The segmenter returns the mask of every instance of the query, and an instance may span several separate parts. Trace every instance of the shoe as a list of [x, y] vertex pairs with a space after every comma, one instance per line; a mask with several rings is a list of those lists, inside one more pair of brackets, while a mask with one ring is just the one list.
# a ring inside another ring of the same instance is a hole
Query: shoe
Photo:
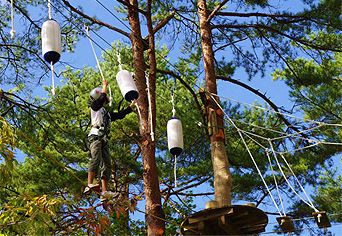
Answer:
[[99, 188], [99, 184], [88, 184], [85, 188], [83, 192], [83, 194], [88, 194], [93, 190]]

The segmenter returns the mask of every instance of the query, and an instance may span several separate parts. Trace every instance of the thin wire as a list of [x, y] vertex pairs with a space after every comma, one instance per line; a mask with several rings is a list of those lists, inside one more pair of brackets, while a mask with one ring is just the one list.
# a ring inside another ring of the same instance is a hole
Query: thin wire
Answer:
[[[286, 152], [282, 152], [274, 151], [277, 153], [288, 153], [302, 150], [307, 149], [311, 147], [316, 146], [320, 144], [331, 145], [338, 145], [338, 146], [342, 145], [342, 143], [327, 142], [323, 141], [319, 141], [307, 138], [301, 137], [302, 136], [297, 136], [297, 138], [300, 138], [309, 142], [314, 143], [314, 144], [309, 145], [302, 148], [297, 148], [292, 150], [284, 151]], [[239, 128], [239, 130], [245, 134], [246, 135], [248, 134], [254, 136], [264, 140], [276, 140], [279, 138], [272, 138], [272, 139], [247, 131], [243, 130]], [[264, 149], [268, 149], [262, 145], [254, 140], [260, 146], [264, 148]], [[242, 121], [236, 120], [234, 121], [237, 121], [245, 124], [249, 124], [247, 123]], [[262, 127], [259, 126], [258, 128], [264, 128], [264, 129], [272, 131], [271, 129], [269, 129]], [[283, 133], [275, 130], [274, 130], [273, 129], [274, 132]], [[289, 137], [293, 136], [294, 135], [290, 134]], [[229, 121], [231, 120], [226, 119], [225, 120]], [[307, 129], [309, 130], [313, 129], [311, 128]], [[234, 120], [234, 119], [229, 118], [232, 120]], [[252, 126], [254, 125], [250, 124], [248, 125], [252, 125]], [[308, 130], [303, 130], [306, 131]], [[285, 137], [284, 135], [283, 138]]]
[[329, 126], [335, 126], [342, 127], [342, 124], [328, 123], [323, 122], [319, 121], [316, 121], [299, 117], [285, 113], [277, 111], [263, 107], [247, 103], [238, 101], [234, 99], [225, 97], [224, 96], [220, 96], [216, 94], [212, 93], [211, 93], [212, 95], [221, 99], [221, 98], [227, 100], [234, 101], [234, 102], [246, 105], [260, 109], [272, 112], [278, 114], [279, 114], [293, 118], [300, 120], [311, 122], [311, 123], [315, 123], [321, 125], [323, 124]]
[[271, 171], [272, 173], [276, 188], [278, 196], [279, 199], [281, 204], [284, 216], [286, 216], [285, 209], [282, 199], [279, 189], [275, 174], [271, 160], [271, 159], [267, 150], [265, 150], [270, 166]]
[[[99, 44], [97, 42], [86, 35], [86, 37], [90, 40], [96, 45], [104, 52], [109, 56], [112, 57], [112, 55], [108, 52]], [[68, 18], [60, 9], [52, 4], [50, 5], [63, 16], [63, 17]], [[81, 28], [76, 24], [72, 21], [70, 21], [71, 24], [80, 31], [83, 31], [83, 29]], [[105, 42], [110, 46], [112, 45], [109, 43], [104, 39], [100, 36], [94, 31], [90, 29], [92, 32], [98, 36]], [[72, 11], [64, 5], [60, 5], [70, 13], [72, 13]]]
[[129, 30], [131, 31], [131, 29], [119, 18], [110, 10], [104, 5], [100, 2], [97, 0], [95, 1], [98, 3], [106, 10], [115, 18]]
[[306, 204], [317, 212], [319, 211], [313, 206], [313, 204], [311, 202], [309, 203], [300, 196], [295, 189], [294, 189], [284, 173], [282, 168], [278, 160], [277, 155], [275, 152], [271, 141], [269, 141], [270, 146], [273, 153], [273, 155], [275, 159], [279, 169], [288, 185], [295, 194], [296, 195]]
[[[314, 206], [310, 198], [307, 194], [305, 190], [301, 184], [297, 177], [290, 166], [286, 159], [283, 155], [284, 154], [280, 154], [280, 155], [288, 167], [295, 179], [299, 185], [301, 189], [304, 193], [306, 197], [312, 206]], [[319, 211], [315, 208], [314, 208], [317, 213]]]
[[267, 184], [264, 178], [263, 177], [261, 172], [250, 150], [241, 132], [241, 131], [236, 125], [230, 118], [226, 113], [221, 106], [213, 96], [212, 94], [209, 94], [210, 96], [216, 104], [219, 107], [229, 120], [230, 122], [237, 130], [241, 139], [242, 139], [244, 145], [251, 158], [253, 163], [257, 170], [260, 177], [268, 192], [274, 204], [274, 205], [278, 211], [280, 216], [282, 216], [282, 214]]
[[52, 19], [52, 15], [51, 6], [51, 2], [52, 1], [48, 0], [48, 16], [50, 20]]
[[[298, 138], [302, 136], [296, 136], [296, 135], [307, 132], [307, 131], [311, 131], [322, 127], [324, 126], [324, 124], [320, 124], [318, 125], [317, 126], [306, 129], [292, 134], [288, 134], [283, 136], [272, 138], [272, 140], [283, 139], [288, 138], [294, 136]], [[313, 139], [310, 139], [302, 137], [302, 139], [309, 141]]]

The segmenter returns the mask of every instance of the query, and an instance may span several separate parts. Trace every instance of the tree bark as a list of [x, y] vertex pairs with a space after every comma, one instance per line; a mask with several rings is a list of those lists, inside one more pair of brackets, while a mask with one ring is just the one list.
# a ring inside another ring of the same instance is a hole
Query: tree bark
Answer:
[[[130, 26], [132, 31], [130, 36], [132, 44], [133, 60], [137, 88], [139, 93], [139, 97], [137, 102], [139, 107], [141, 116], [139, 129], [141, 138], [140, 143], [143, 159], [143, 168], [144, 170], [143, 175], [146, 203], [145, 209], [146, 213], [145, 217], [148, 235], [163, 235], [165, 231], [165, 224], [163, 220], [164, 216], [162, 211], [161, 198], [158, 175], [155, 157], [155, 143], [151, 137], [151, 122], [149, 114], [149, 106], [145, 74], [146, 68], [144, 61], [144, 50], [145, 46], [141, 34], [140, 24], [138, 10], [137, 12], [138, 6], [137, 0], [127, 0], [130, 5], [135, 7], [128, 7], [128, 14]], [[151, 94], [152, 117], [155, 117], [155, 70], [150, 70], [150, 77], [149, 81]], [[155, 126], [155, 122], [153, 122], [153, 130]], [[150, 54], [150, 59], [153, 59]]]
[[[228, 159], [225, 146], [224, 126], [223, 117], [223, 113], [214, 100], [207, 96], [205, 104], [208, 122], [211, 147], [211, 155], [214, 174], [214, 179], [215, 199], [218, 203], [219, 207], [231, 205], [231, 175], [229, 170]], [[206, 89], [208, 93], [217, 94], [217, 88], [215, 72], [214, 57], [212, 46], [212, 35], [208, 17], [209, 16], [205, 0], [199, 0], [197, 6], [198, 13], [200, 24], [201, 43], [202, 47], [206, 84]], [[214, 99], [219, 103], [219, 98]]]

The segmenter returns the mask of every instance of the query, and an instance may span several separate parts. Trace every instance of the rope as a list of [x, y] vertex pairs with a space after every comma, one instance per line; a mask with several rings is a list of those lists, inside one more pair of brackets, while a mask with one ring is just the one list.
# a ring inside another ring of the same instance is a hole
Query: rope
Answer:
[[266, 153], [270, 166], [270, 170], [271, 168], [272, 173], [276, 188], [279, 200], [281, 204], [284, 216], [286, 216], [284, 205], [281, 197], [278, 185], [275, 174], [274, 174], [275, 172], [273, 168], [273, 167], [270, 156], [267, 150], [266, 149]]
[[147, 72], [145, 73], [146, 81], [147, 91], [149, 107], [149, 113], [150, 125], [151, 133], [150, 131], [151, 140], [154, 141], [154, 135], [153, 126], [153, 122], [152, 109], [151, 98], [149, 82], [149, 77], [147, 73]]
[[174, 178], [175, 184], [174, 182], [175, 185], [173, 186], [177, 187], [177, 155], [174, 155]]
[[[307, 141], [314, 144], [311, 144], [302, 148], [298, 148], [291, 150], [283, 152], [276, 151], [276, 153], [288, 153], [302, 150], [307, 149], [320, 144], [330, 145], [334, 145], [341, 146], [342, 144], [342, 143], [330, 142], [320, 141], [302, 137], [300, 136], [298, 136], [296, 137]], [[265, 140], [272, 140], [272, 141], [280, 139], [278, 138], [280, 137], [272, 138], [268, 138], [251, 132], [243, 130], [239, 128], [239, 130], [248, 136], [251, 135], [259, 138]], [[246, 124], [257, 127], [262, 129], [271, 131], [276, 132], [281, 134], [285, 134], [286, 133], [270, 129], [263, 127], [258, 126], [248, 123], [239, 120], [235, 120], [236, 121], [240, 122], [241, 123]], [[291, 134], [287, 135], [287, 137], [291, 137], [301, 132], [299, 132], [295, 134]], [[302, 132], [303, 132], [314, 129], [315, 128], [309, 128], [309, 129], [301, 131]], [[268, 149], [267, 148], [260, 144], [254, 140], [260, 146], [264, 148], [264, 149]], [[224, 119], [228, 121], [230, 120], [226, 119]], [[234, 121], [234, 120], [235, 119], [230, 119]], [[281, 137], [284, 138], [285, 136]]]
[[[97, 56], [95, 50], [94, 46], [89, 33], [89, 28], [90, 27], [86, 26], [85, 27], [86, 34], [91, 46], [94, 56], [96, 60], [97, 66], [99, 70], [102, 80], [105, 80], [104, 74], [103, 73]], [[112, 106], [112, 102], [113, 98], [112, 97], [112, 93], [110, 85], [109, 86], [109, 95], [110, 93], [109, 99], [110, 103], [109, 101], [109, 106]]]
[[52, 17], [52, 14], [51, 11], [52, 13], [51, 8], [51, 2], [52, 1], [48, 0], [48, 16], [51, 21]]
[[270, 146], [279, 169], [284, 178], [288, 185], [295, 194], [296, 195], [306, 204], [317, 212], [319, 211], [313, 206], [312, 201], [308, 202], [302, 198], [292, 186], [289, 181], [284, 172], [283, 171], [283, 170], [279, 162], [275, 151], [274, 150], [273, 146], [271, 141], [269, 141]]
[[260, 177], [268, 192], [274, 204], [274, 205], [278, 211], [280, 216], [283, 216], [268, 186], [264, 178], [263, 177], [261, 172], [250, 150], [241, 132], [241, 131], [236, 125], [230, 118], [226, 113], [221, 106], [213, 96], [212, 94], [209, 94], [210, 96], [216, 104], [222, 111], [228, 119], [232, 125], [236, 128], [243, 143], [246, 148], [247, 151], [252, 160], [253, 163], [257, 170]]
[[85, 26], [85, 30], [89, 40], [94, 56], [96, 60], [97, 66], [99, 70], [100, 74], [102, 78], [102, 80], [105, 80], [100, 64], [95, 51], [92, 41], [90, 38], [91, 38], [89, 32], [89, 27], [87, 26]]
[[11, 39], [14, 39], [15, 38], [16, 32], [14, 28], [14, 0], [11, 0], [11, 32], [10, 30]]
[[172, 110], [172, 117], [175, 117], [176, 113], [175, 106], [174, 97], [174, 93], [172, 89], [171, 96]]
[[298, 120], [307, 121], [313, 123], [317, 123], [315, 124], [321, 125], [323, 124], [329, 126], [335, 126], [342, 127], [342, 124], [328, 123], [323, 122], [319, 121], [316, 121], [299, 117], [285, 113], [277, 111], [274, 111], [274, 110], [259, 106], [243, 102], [238, 101], [234, 99], [221, 96], [217, 95], [218, 94], [210, 93], [214, 96], [220, 98], [224, 98], [222, 99], [233, 101], [240, 104], [246, 105], [259, 109], [272, 112], [273, 113], [280, 114], [289, 117], [294, 118]]
[[119, 67], [120, 72], [123, 68], [122, 67], [121, 59], [121, 55], [119, 51], [120, 50], [116, 50], [117, 59], [119, 66], [118, 64]]
[[284, 154], [280, 154], [280, 155], [288, 167], [295, 179], [299, 185], [301, 189], [305, 195], [307, 199], [313, 207], [313, 209], [317, 212], [319, 212], [314, 206], [311, 200], [307, 194], [305, 190], [301, 184], [297, 177], [288, 163], [283, 155]]
[[52, 60], [51, 62], [51, 73], [52, 87], [51, 92], [54, 97], [55, 95], [55, 89], [54, 74], [54, 66]]

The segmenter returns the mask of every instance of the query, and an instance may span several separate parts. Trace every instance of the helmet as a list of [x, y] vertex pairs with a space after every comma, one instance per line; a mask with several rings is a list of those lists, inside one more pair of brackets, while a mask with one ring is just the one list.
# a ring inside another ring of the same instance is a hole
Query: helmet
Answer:
[[102, 88], [101, 87], [98, 87], [94, 88], [93, 91], [92, 89], [90, 93], [90, 97], [92, 100], [96, 100], [100, 97], [102, 90]]

